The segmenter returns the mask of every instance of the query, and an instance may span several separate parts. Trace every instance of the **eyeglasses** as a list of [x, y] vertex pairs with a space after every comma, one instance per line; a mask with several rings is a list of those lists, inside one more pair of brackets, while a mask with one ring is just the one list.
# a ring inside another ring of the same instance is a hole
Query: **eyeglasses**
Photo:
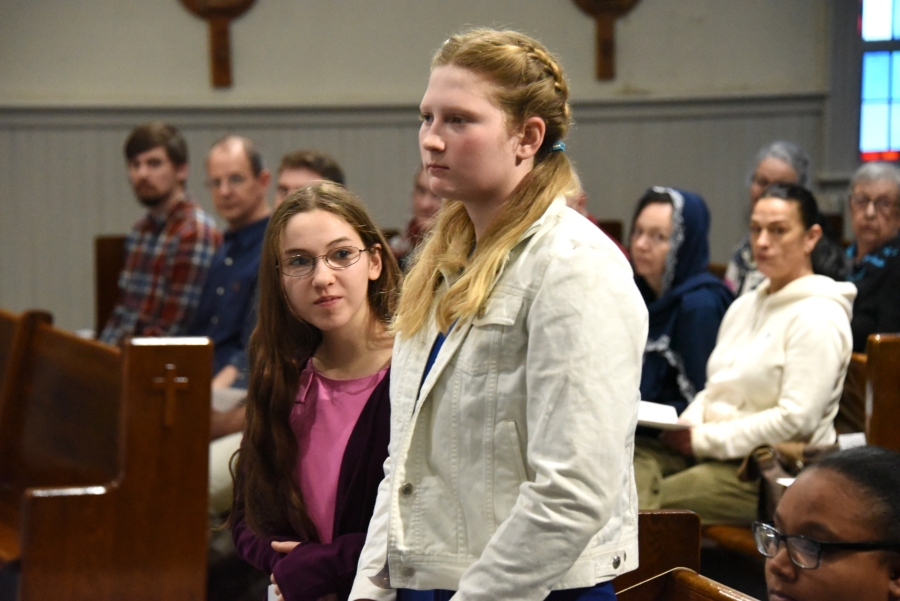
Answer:
[[220, 188], [223, 182], [227, 183], [229, 188], [235, 188], [239, 187], [249, 179], [242, 174], [232, 174], [225, 178], [211, 178], [206, 180], [205, 184], [208, 189], [213, 190]]
[[866, 211], [870, 203], [874, 206], [875, 210], [883, 215], [887, 215], [892, 209], [897, 207], [898, 203], [887, 198], [881, 197], [875, 198], [871, 198], [861, 195], [850, 195], [849, 200], [850, 205], [854, 210], [861, 211]]
[[803, 569], [815, 569], [819, 567], [822, 553], [841, 550], [850, 551], [900, 550], [900, 543], [876, 542], [838, 542], [832, 543], [822, 542], [800, 535], [785, 535], [772, 526], [759, 522], [754, 522], [752, 528], [755, 541], [758, 551], [763, 555], [769, 558], [773, 558], [777, 555], [782, 541], [785, 543], [789, 557], [794, 564]]
[[315, 270], [317, 259], [323, 259], [326, 265], [332, 269], [337, 270], [345, 269], [357, 263], [364, 252], [371, 249], [362, 249], [348, 246], [333, 249], [323, 255], [313, 256], [300, 254], [288, 257], [280, 264], [279, 268], [282, 274], [291, 277], [303, 277], [311, 273]]

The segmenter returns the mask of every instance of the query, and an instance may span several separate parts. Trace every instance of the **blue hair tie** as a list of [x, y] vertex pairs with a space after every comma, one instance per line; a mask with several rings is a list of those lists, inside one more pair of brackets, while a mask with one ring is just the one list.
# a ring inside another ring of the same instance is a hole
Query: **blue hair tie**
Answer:
[[566, 147], [565, 143], [561, 141], [558, 141], [551, 147], [550, 152], [564, 152]]

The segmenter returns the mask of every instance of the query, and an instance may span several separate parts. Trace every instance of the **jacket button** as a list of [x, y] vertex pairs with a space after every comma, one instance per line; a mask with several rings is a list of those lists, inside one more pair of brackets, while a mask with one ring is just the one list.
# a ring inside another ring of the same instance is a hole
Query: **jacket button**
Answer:
[[413, 485], [411, 483], [407, 482], [402, 485], [400, 489], [400, 493], [405, 496], [411, 495], [414, 489]]
[[620, 566], [621, 562], [620, 558], [619, 556], [615, 556], [612, 561], [612, 566], [615, 570], [616, 569]]

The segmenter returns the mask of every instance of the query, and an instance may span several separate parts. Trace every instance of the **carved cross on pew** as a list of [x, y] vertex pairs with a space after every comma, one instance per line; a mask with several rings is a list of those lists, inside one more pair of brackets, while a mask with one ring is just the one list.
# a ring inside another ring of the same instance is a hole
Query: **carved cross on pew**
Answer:
[[182, 4], [196, 15], [207, 20], [209, 25], [210, 59], [212, 82], [213, 86], [218, 88], [230, 87], [232, 83], [231, 70], [231, 60], [229, 24], [231, 20], [243, 14], [254, 4], [256, 0], [181, 0]]
[[596, 24], [596, 76], [598, 80], [612, 80], [615, 76], [615, 46], [614, 39], [616, 19], [624, 15], [634, 7], [639, 0], [573, 0], [576, 5], [584, 12], [594, 17]]
[[166, 373], [164, 377], [157, 377], [153, 379], [152, 385], [155, 390], [160, 390], [164, 391], [165, 399], [164, 417], [166, 426], [170, 427], [174, 425], [176, 396], [178, 391], [187, 390], [189, 387], [189, 379], [185, 377], [176, 376], [176, 365], [167, 363], [165, 367]]

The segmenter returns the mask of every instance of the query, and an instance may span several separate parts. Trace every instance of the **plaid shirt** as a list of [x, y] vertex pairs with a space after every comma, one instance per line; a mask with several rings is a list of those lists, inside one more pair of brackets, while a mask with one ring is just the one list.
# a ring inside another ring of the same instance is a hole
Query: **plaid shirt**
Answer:
[[188, 324], [199, 301], [204, 281], [214, 253], [222, 238], [211, 216], [190, 200], [185, 199], [176, 204], [162, 220], [149, 214], [135, 224], [126, 241], [126, 264], [119, 278], [120, 299], [100, 337], [101, 342], [114, 345], [119, 344], [126, 336], [176, 336], [182, 334]]

